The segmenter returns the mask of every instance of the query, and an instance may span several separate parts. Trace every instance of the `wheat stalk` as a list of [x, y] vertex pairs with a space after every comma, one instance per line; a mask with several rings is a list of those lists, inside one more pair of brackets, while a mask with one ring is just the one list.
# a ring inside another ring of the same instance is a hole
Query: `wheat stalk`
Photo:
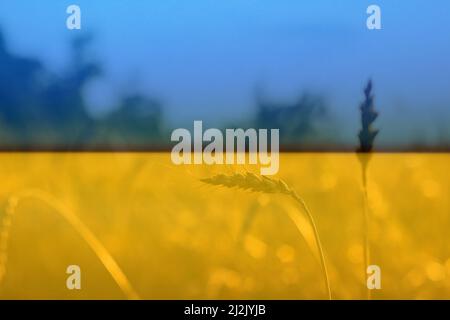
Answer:
[[[361, 129], [358, 135], [360, 144], [358, 150], [358, 158], [360, 162], [362, 171], [363, 194], [364, 200], [364, 214], [363, 218], [364, 224], [364, 263], [365, 261], [364, 280], [366, 277], [367, 270], [370, 263], [370, 222], [367, 185], [367, 174], [368, 166], [373, 148], [374, 141], [379, 131], [373, 128], [373, 124], [378, 116], [378, 112], [374, 109], [374, 98], [372, 91], [373, 85], [370, 79], [364, 91], [365, 99], [360, 106], [361, 120]], [[367, 299], [371, 300], [371, 291], [365, 282], [367, 295]]]
[[115, 260], [108, 251], [84, 223], [74, 214], [69, 210], [59, 201], [51, 195], [39, 190], [26, 190], [9, 198], [6, 209], [6, 215], [3, 221], [3, 229], [0, 235], [0, 283], [6, 272], [7, 252], [8, 248], [9, 230], [13, 216], [16, 211], [20, 201], [26, 198], [33, 198], [42, 201], [51, 207], [63, 218], [67, 221], [90, 247], [112, 277], [127, 298], [134, 300], [139, 299], [139, 296], [132, 286], [128, 279]]
[[219, 174], [209, 178], [199, 179], [203, 182], [211, 185], [222, 186], [230, 188], [236, 188], [256, 192], [275, 194], [284, 194], [293, 198], [303, 209], [306, 214], [313, 229], [316, 242], [319, 253], [321, 266], [328, 297], [331, 301], [332, 298], [331, 291], [327, 269], [324, 255], [318, 231], [312, 215], [302, 198], [281, 179], [275, 179], [264, 176], [259, 176], [255, 174], [247, 172], [246, 174], [240, 174], [238, 173], [230, 175]]

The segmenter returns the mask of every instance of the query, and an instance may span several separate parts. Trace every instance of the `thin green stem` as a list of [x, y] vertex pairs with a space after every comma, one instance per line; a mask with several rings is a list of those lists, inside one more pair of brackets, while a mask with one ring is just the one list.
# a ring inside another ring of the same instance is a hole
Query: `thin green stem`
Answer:
[[326, 288], [328, 295], [329, 300], [332, 300], [332, 297], [330, 284], [324, 255], [319, 235], [317, 228], [312, 215], [306, 204], [302, 198], [298, 196], [296, 192], [292, 191], [290, 195], [301, 205], [305, 212], [308, 218], [313, 229], [317, 245], [320, 255], [320, 259], [322, 271], [324, 278]]

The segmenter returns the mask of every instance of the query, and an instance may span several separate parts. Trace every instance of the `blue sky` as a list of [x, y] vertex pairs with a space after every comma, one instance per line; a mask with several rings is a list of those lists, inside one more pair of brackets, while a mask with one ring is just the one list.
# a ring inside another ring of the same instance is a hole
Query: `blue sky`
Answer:
[[[322, 94], [327, 98], [335, 118], [342, 122], [348, 122], [341, 134], [354, 134], [358, 121], [357, 107], [362, 98], [362, 87], [369, 76], [374, 78], [378, 106], [382, 114], [379, 121], [387, 140], [391, 130], [420, 128], [431, 135], [439, 122], [450, 123], [450, 2], [443, 0], [378, 1], [326, 0], [303, 1], [295, 0], [181, 0], [87, 1], [12, 0], [0, 2], [0, 25], [5, 31], [10, 48], [17, 53], [36, 56], [55, 72], [62, 72], [67, 65], [69, 39], [76, 31], [70, 31], [65, 28], [66, 7], [71, 4], [79, 4], [82, 11], [82, 32], [92, 32], [96, 37], [91, 54], [102, 61], [106, 74], [88, 88], [86, 95], [94, 113], [110, 108], [121, 94], [135, 90], [162, 99], [167, 109], [166, 113], [172, 122], [180, 123], [187, 119], [208, 119], [212, 122], [227, 119], [241, 119], [255, 108], [254, 91], [256, 86], [262, 86], [270, 97], [291, 102], [305, 90]], [[382, 10], [382, 31], [370, 31], [366, 29], [366, 9], [369, 4], [379, 4]]]

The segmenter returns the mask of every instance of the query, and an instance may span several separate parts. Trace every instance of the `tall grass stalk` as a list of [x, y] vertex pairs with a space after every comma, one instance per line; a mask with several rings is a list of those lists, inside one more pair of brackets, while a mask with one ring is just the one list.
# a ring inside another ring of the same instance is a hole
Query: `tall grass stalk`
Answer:
[[310, 211], [303, 199], [282, 180], [277, 180], [263, 176], [259, 176], [252, 173], [247, 173], [245, 174], [238, 174], [226, 175], [220, 174], [209, 178], [201, 179], [202, 182], [213, 185], [222, 186], [230, 188], [237, 188], [257, 192], [273, 194], [284, 194], [289, 196], [299, 204], [307, 216], [313, 230], [317, 247], [319, 251], [320, 261], [322, 272], [327, 293], [328, 299], [332, 299], [331, 289], [323, 250], [316, 224]]
[[89, 246], [104, 266], [118, 286], [127, 298], [131, 300], [139, 299], [139, 296], [124, 273], [115, 260], [94, 234], [90, 230], [76, 215], [65, 207], [63, 203], [49, 194], [40, 190], [25, 190], [9, 198], [6, 210], [6, 216], [4, 220], [2, 233], [0, 239], [0, 282], [5, 274], [6, 270], [7, 244], [8, 246], [9, 229], [12, 217], [16, 211], [20, 201], [28, 198], [40, 200], [52, 208], [67, 222], [71, 225], [74, 229]]
[[[364, 279], [366, 279], [368, 267], [371, 263], [370, 244], [370, 211], [368, 201], [367, 174], [369, 162], [371, 158], [371, 153], [373, 149], [374, 141], [379, 131], [373, 128], [373, 124], [378, 116], [378, 112], [374, 109], [374, 98], [372, 91], [373, 86], [371, 80], [369, 80], [364, 91], [365, 99], [360, 106], [361, 122], [361, 129], [358, 136], [360, 144], [358, 150], [358, 157], [361, 167], [362, 176], [364, 211], [363, 215], [364, 251]], [[366, 281], [363, 282], [366, 288], [367, 298], [369, 301], [371, 298], [371, 291], [368, 287]]]

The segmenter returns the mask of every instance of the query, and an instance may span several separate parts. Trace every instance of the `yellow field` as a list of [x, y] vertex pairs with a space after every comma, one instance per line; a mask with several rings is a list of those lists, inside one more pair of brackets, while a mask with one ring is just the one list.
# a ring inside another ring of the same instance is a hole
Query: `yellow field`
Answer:
[[[110, 299], [136, 298], [151, 299], [326, 299], [327, 295], [319, 262], [311, 245], [311, 237], [305, 217], [292, 199], [285, 195], [254, 193], [242, 190], [204, 184], [199, 180], [220, 173], [259, 172], [258, 168], [250, 166], [176, 166], [171, 163], [169, 153], [1, 153], [0, 158], [0, 299], [35, 298], [80, 299], [85, 298]], [[371, 159], [368, 170], [369, 230], [371, 261], [382, 269], [382, 289], [371, 292], [373, 298], [402, 299], [430, 298], [450, 299], [450, 154], [376, 154]], [[323, 244], [333, 297], [337, 299], [366, 298], [364, 260], [364, 199], [360, 163], [356, 154], [298, 154], [281, 154], [279, 177], [302, 197], [312, 212]], [[67, 290], [66, 285], [66, 267], [73, 264], [81, 266], [82, 290]]]

